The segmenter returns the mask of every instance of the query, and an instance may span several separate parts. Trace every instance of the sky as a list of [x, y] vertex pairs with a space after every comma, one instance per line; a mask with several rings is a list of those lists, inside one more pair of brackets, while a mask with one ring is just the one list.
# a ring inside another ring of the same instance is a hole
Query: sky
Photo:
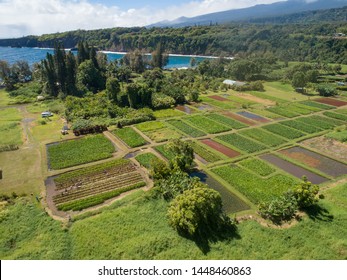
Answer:
[[0, 0], [0, 38], [15, 38], [30, 35], [39, 35], [81, 29], [93, 29], [119, 27], [144, 26], [164, 20], [172, 20], [182, 16], [191, 17], [203, 14], [227, 10], [253, 6], [257, 4], [268, 4], [282, 0], [173, 0], [74, 0]]

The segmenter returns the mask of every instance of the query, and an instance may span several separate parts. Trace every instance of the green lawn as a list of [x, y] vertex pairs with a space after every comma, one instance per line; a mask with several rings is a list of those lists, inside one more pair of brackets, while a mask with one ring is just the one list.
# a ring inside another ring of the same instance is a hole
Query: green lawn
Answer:
[[53, 220], [34, 202], [18, 202], [1, 210], [2, 215], [6, 215], [6, 219], [1, 219], [0, 226], [0, 259], [103, 259], [107, 260], [130, 259], [165, 259], [170, 260], [187, 259], [274, 260], [323, 260], [346, 259], [347, 255], [346, 237], [347, 233], [346, 219], [347, 213], [347, 184], [324, 191], [325, 199], [320, 202], [317, 208], [295, 225], [284, 229], [280, 229], [263, 226], [255, 221], [244, 221], [239, 224], [237, 233], [205, 243], [204, 249], [193, 241], [180, 236], [167, 225], [166, 213], [168, 205], [164, 200], [146, 199], [143, 195], [143, 191], [139, 191], [103, 210], [96, 210], [94, 215], [84, 215], [70, 227], [64, 229], [59, 222]]
[[289, 84], [284, 84], [281, 82], [265, 82], [264, 85], [265, 90], [264, 94], [269, 95], [267, 96], [278, 98], [283, 100], [292, 101], [301, 101], [306, 100], [309, 98], [308, 97], [302, 94], [296, 93], [292, 86]]
[[0, 89], [0, 106], [4, 106], [8, 105], [11, 100], [11, 99], [8, 94], [5, 90], [6, 89]]
[[22, 117], [18, 109], [16, 108], [8, 108], [4, 109], [0, 109], [0, 121], [19, 121], [23, 118]]
[[106, 138], [102, 135], [96, 135], [92, 136], [88, 136], [75, 140], [61, 142], [57, 144], [50, 145], [48, 148], [48, 156], [49, 164], [51, 169], [60, 169], [95, 161], [107, 158], [112, 156], [112, 154], [115, 150], [115, 148], [111, 142]]

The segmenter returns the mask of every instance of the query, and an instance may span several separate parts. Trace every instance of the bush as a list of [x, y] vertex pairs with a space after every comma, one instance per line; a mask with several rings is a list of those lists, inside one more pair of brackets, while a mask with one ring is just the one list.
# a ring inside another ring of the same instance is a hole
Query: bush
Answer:
[[304, 177], [302, 183], [296, 187], [293, 191], [293, 195], [297, 202], [298, 206], [300, 209], [304, 209], [310, 207], [314, 204], [318, 202], [319, 199], [318, 194], [319, 190], [319, 186], [318, 185], [314, 185], [310, 182], [308, 181], [306, 177]]
[[284, 221], [287, 221], [293, 218], [295, 214], [298, 209], [298, 205], [297, 201], [293, 195], [289, 193], [287, 193], [269, 202], [264, 202], [259, 205], [259, 209], [258, 211], [261, 216], [266, 219], [269, 219], [275, 223], [279, 224]]
[[337, 90], [334, 86], [327, 84], [318, 84], [316, 87], [316, 91], [318, 92], [320, 96], [328, 97], [331, 96], [335, 96], [337, 94]]

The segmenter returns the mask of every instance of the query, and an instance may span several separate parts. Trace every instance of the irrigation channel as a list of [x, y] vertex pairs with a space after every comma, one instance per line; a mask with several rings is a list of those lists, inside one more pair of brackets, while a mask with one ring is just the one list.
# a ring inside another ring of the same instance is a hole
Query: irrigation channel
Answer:
[[189, 175], [192, 177], [198, 177], [202, 182], [206, 184], [211, 188], [217, 191], [221, 194], [223, 205], [224, 211], [228, 214], [234, 213], [250, 209], [250, 207], [243, 201], [237, 196], [228, 190], [220, 183], [204, 172], [202, 171], [197, 171], [199, 172], [194, 172]]

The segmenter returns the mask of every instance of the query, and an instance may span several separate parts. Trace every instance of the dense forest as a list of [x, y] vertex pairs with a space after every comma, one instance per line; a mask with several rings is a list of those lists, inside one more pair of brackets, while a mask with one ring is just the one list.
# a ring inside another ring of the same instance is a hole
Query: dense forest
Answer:
[[84, 41], [99, 49], [118, 51], [133, 51], [137, 48], [143, 52], [152, 52], [160, 42], [168, 53], [226, 56], [238, 56], [243, 57], [252, 54], [261, 55], [265, 53], [270, 53], [285, 61], [315, 61], [319, 60], [330, 63], [338, 63], [347, 64], [347, 41], [345, 37], [335, 38], [336, 33], [347, 34], [347, 25], [346, 20], [347, 8], [321, 11], [303, 13], [274, 18], [262, 19], [255, 23], [232, 23], [224, 25], [186, 27], [180, 28], [149, 28], [141, 27], [104, 29], [87, 31], [81, 30], [38, 36], [29, 36], [17, 39], [6, 39], [0, 40], [0, 46], [50, 47], [54, 47], [54, 43], [58, 40], [67, 48], [77, 47], [78, 42]]

